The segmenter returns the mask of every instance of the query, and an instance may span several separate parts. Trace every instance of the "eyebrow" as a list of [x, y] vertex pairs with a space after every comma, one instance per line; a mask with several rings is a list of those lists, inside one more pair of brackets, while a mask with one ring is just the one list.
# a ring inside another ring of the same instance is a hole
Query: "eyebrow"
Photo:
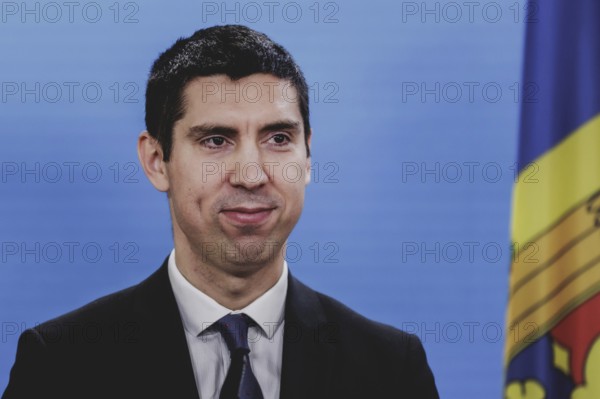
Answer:
[[235, 136], [237, 133], [237, 129], [223, 125], [211, 124], [207, 123], [193, 126], [187, 131], [187, 136], [193, 138], [201, 137], [207, 135], [215, 134], [227, 136]]
[[[191, 126], [187, 132], [187, 136], [193, 138], [197, 138], [209, 135], [220, 135], [228, 137], [235, 137], [238, 133], [238, 129], [230, 126], [208, 123]], [[293, 134], [298, 133], [300, 126], [300, 122], [289, 119], [282, 119], [266, 124], [259, 129], [259, 133], [264, 133], [281, 130], [286, 130]]]
[[300, 126], [300, 122], [293, 120], [289, 120], [279, 120], [268, 124], [262, 127], [260, 130], [261, 133], [280, 130], [286, 130], [294, 132], [298, 131]]

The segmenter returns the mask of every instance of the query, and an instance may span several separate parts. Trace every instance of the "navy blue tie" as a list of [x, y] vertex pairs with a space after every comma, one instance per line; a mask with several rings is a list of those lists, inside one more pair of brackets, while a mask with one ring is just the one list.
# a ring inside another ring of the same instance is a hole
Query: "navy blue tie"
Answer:
[[251, 318], [244, 314], [228, 314], [213, 324], [219, 330], [227, 345], [231, 356], [231, 363], [220, 394], [220, 399], [263, 399], [263, 395], [257, 380], [252, 371], [250, 364], [248, 355], [250, 351], [248, 345], [247, 336], [249, 325], [252, 321]]

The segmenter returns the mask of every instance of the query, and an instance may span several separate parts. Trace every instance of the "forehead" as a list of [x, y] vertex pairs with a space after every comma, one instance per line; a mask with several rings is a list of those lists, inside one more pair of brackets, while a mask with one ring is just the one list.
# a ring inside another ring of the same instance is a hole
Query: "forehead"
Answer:
[[189, 123], [214, 122], [228, 122], [228, 124], [242, 123], [261, 123], [273, 119], [296, 119], [301, 122], [298, 94], [292, 83], [269, 74], [254, 74], [234, 81], [225, 75], [217, 75], [196, 78], [189, 82], [184, 89], [183, 96], [185, 111], [182, 120]]

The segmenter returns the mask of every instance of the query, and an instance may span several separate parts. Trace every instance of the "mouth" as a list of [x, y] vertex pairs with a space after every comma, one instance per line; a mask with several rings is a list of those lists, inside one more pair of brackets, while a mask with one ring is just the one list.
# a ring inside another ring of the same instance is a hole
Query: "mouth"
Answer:
[[235, 207], [233, 208], [223, 209], [220, 213], [231, 222], [236, 225], [258, 225], [264, 223], [272, 213], [275, 207]]

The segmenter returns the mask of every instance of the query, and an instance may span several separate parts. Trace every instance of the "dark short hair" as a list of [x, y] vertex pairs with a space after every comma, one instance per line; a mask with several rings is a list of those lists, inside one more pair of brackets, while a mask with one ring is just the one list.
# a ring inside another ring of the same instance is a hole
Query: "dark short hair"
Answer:
[[224, 25], [198, 30], [190, 38], [181, 38], [171, 47], [161, 54], [152, 66], [146, 89], [146, 105], [145, 122], [149, 134], [157, 140], [163, 149], [163, 160], [169, 162], [172, 145], [172, 132], [174, 124], [183, 117], [185, 113], [183, 95], [186, 85], [195, 78], [223, 74], [235, 80], [257, 73], [271, 74], [280, 79], [288, 81], [297, 91], [296, 103], [298, 102], [303, 122], [307, 156], [310, 156], [308, 141], [310, 133], [308, 87], [302, 72], [289, 53], [281, 46], [264, 34], [241, 25]]

